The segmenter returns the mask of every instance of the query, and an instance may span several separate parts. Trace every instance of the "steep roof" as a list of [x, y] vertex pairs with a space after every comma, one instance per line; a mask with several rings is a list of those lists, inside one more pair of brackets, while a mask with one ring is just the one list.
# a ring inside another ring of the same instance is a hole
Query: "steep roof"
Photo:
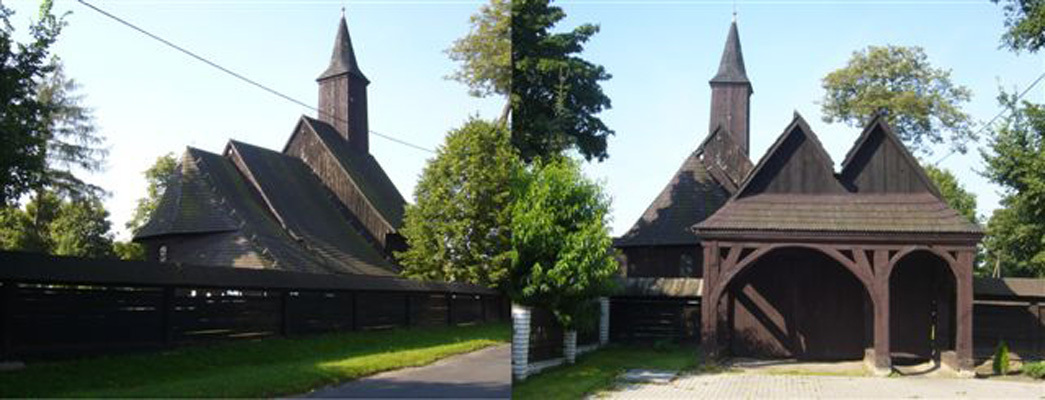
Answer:
[[146, 223], [135, 234], [135, 238], [146, 238], [160, 235], [235, 231], [238, 228], [233, 219], [221, 210], [220, 200], [206, 186], [199, 177], [201, 172], [187, 150], [174, 170], [175, 175], [168, 184], [157, 206]]
[[339, 26], [329, 66], [316, 80], [320, 80], [343, 74], [350, 74], [363, 79], [367, 80], [359, 68], [356, 59], [348, 30], [346, 20], [342, 15]]
[[616, 240], [615, 245], [623, 247], [633, 246], [695, 244], [700, 240], [691, 229], [693, 225], [705, 219], [723, 205], [736, 188], [739, 182], [750, 168], [750, 162], [738, 149], [726, 130], [720, 128], [712, 132], [699, 147], [684, 160], [680, 168], [639, 219], [628, 232]]
[[240, 169], [256, 189], [272, 214], [289, 236], [295, 240], [296, 244], [305, 248], [320, 263], [339, 267], [344, 272], [375, 275], [394, 274], [398, 269], [381, 256], [351, 224], [342, 214], [332, 195], [302, 161], [275, 151], [231, 140], [225, 153]]
[[[875, 190], [862, 191], [861, 184], [833, 172], [833, 164], [814, 133], [797, 112], [795, 118], [756, 166], [738, 192], [713, 215], [694, 227], [700, 235], [716, 232], [770, 231], [893, 233], [966, 234], [972, 237], [982, 234], [982, 229], [949, 207], [930, 186], [899, 185], [897, 190], [885, 185]], [[866, 130], [850, 155], [868, 151], [883, 151], [881, 146], [870, 148], [876, 142], [862, 138], [871, 134], [890, 136], [891, 130], [883, 120], [877, 119]], [[924, 175], [916, 161], [898, 168], [875, 164], [879, 174], [894, 174], [902, 170], [916, 170]], [[905, 148], [897, 139], [898, 151], [906, 152]]]
[[303, 115], [302, 120], [320, 139], [328, 150], [329, 149], [343, 169], [349, 174], [353, 182], [364, 195], [369, 203], [393, 229], [400, 229], [406, 201], [376, 159], [371, 154], [355, 150], [336, 132], [335, 128], [325, 122], [308, 117]]
[[734, 20], [731, 25], [729, 30], [717, 74], [710, 81], [710, 83], [750, 83], [746, 75], [746, 70], [744, 64], [740, 40], [736, 21]]

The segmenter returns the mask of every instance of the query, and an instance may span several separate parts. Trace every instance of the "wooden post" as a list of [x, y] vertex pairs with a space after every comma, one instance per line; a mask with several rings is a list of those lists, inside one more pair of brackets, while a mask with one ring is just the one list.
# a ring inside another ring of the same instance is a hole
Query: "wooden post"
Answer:
[[358, 313], [359, 309], [358, 302], [358, 292], [351, 292], [352, 304], [352, 322], [351, 327], [352, 331], [359, 331], [359, 318]]
[[2, 281], [0, 285], [0, 362], [10, 357], [13, 349], [13, 324], [14, 320], [13, 316], [15, 296], [15, 287], [16, 283], [12, 281]]
[[958, 364], [960, 375], [972, 376], [974, 364], [972, 352], [973, 300], [972, 269], [974, 257], [973, 251], [966, 250], [959, 253], [958, 260], [959, 274], [957, 274], [957, 294], [956, 347], [958, 359]]
[[701, 303], [702, 308], [701, 315], [701, 347], [706, 361], [718, 357], [717, 318], [717, 304], [718, 286], [717, 279], [720, 255], [717, 242], [710, 242], [704, 249], [703, 265], [704, 269], [704, 279]]
[[454, 326], [453, 317], [453, 301], [454, 293], [446, 293], [447, 307], [447, 326]]
[[874, 285], [872, 289], [874, 313], [874, 371], [876, 375], [888, 375], [892, 370], [890, 347], [890, 296], [889, 277], [891, 269], [888, 264], [888, 250], [880, 249], [873, 252], [874, 273]]
[[411, 303], [412, 297], [410, 293], [404, 293], [405, 309], [405, 314], [404, 319], [406, 328], [411, 326]]
[[173, 315], [175, 311], [175, 288], [171, 286], [166, 286], [162, 288], [162, 296], [160, 314], [161, 312], [161, 342], [164, 346], [169, 347], [173, 345], [174, 339]]
[[478, 298], [480, 303], [481, 321], [485, 323], [486, 321], [487, 323], [487, 317], [486, 310], [487, 306], [486, 304], [487, 302], [485, 297], [481, 295], [477, 295]]
[[290, 318], [290, 309], [289, 305], [292, 300], [291, 299], [290, 290], [280, 290], [281, 306], [281, 322], [280, 335], [284, 337], [289, 337], [291, 333]]

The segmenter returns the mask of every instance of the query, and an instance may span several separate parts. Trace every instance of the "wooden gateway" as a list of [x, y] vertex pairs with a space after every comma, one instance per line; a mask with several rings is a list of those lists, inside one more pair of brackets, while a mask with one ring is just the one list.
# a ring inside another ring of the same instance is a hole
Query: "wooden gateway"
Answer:
[[[724, 355], [829, 360], [865, 358], [880, 372], [888, 371], [894, 362], [937, 360], [962, 371], [972, 369], [973, 264], [982, 229], [950, 208], [920, 165], [879, 115], [866, 126], [838, 170], [810, 127], [798, 113], [756, 166], [747, 160], [750, 83], [746, 76], [735, 21], [730, 29], [718, 75], [712, 81], [711, 132], [633, 228], [615, 242], [623, 255], [626, 281], [657, 279], [664, 281], [703, 278], [699, 285], [673, 285], [699, 288], [699, 293], [659, 293], [663, 296], [700, 297], [699, 330], [703, 351], [712, 356]], [[628, 284], [631, 297], [642, 297], [641, 288]]]

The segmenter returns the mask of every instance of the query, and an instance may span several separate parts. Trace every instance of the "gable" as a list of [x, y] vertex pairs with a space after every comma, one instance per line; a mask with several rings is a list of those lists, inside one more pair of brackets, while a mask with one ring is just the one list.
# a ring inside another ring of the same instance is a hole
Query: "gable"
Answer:
[[850, 191], [861, 193], [931, 193], [936, 196], [940, 196], [935, 186], [927, 176], [922, 167], [895, 135], [881, 117], [877, 117], [864, 131], [858, 139], [844, 161], [841, 176]]
[[830, 194], [846, 192], [835, 176], [832, 161], [813, 132], [797, 112], [793, 121], [767, 152], [736, 195], [740, 197], [765, 193], [780, 194]]

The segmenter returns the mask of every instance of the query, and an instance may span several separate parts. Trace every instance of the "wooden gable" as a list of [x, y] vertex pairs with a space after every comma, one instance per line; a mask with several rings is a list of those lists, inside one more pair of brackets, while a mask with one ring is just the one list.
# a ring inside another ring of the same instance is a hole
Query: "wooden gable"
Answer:
[[845, 189], [836, 178], [833, 168], [833, 163], [816, 136], [802, 117], [796, 113], [793, 120], [756, 166], [737, 194], [737, 198], [763, 193], [786, 194], [837, 194], [844, 193]]
[[910, 153], [881, 116], [877, 116], [864, 130], [848, 154], [842, 165], [841, 179], [850, 191], [860, 193], [931, 193], [937, 197], [942, 198], [937, 189], [918, 162]]

